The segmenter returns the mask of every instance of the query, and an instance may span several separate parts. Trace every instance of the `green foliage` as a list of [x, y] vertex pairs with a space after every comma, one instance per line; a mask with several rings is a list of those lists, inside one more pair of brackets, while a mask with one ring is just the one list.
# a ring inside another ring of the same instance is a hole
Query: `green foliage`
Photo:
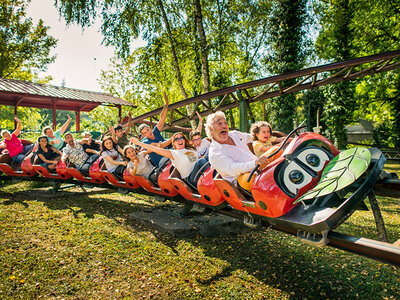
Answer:
[[[265, 63], [268, 69], [274, 74], [280, 74], [300, 69], [303, 67], [307, 51], [307, 46], [305, 30], [305, 25], [307, 17], [305, 0], [280, 0], [274, 2], [270, 24], [270, 28], [273, 33], [270, 37], [272, 48]], [[269, 108], [271, 117], [270, 121], [275, 129], [287, 132], [292, 131], [295, 112], [297, 106], [296, 95], [290, 94], [269, 100]], [[284, 82], [288, 86], [297, 83], [293, 80]]]
[[54, 61], [55, 56], [49, 56], [51, 48], [55, 47], [57, 40], [47, 34], [48, 27], [44, 26], [43, 21], [39, 20], [38, 24], [34, 26], [31, 19], [26, 17], [26, 4], [30, 1], [14, 0], [0, 0], [0, 77], [5, 78], [23, 79], [21, 80], [32, 79], [26, 74], [32, 74], [34, 69], [39, 70], [45, 70], [48, 64]]

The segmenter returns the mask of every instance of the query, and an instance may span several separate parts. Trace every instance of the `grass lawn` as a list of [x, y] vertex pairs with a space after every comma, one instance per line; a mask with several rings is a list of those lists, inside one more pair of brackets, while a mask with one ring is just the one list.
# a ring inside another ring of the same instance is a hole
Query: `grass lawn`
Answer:
[[[303, 244], [294, 237], [268, 229], [244, 232], [233, 236], [180, 238], [168, 236], [129, 220], [128, 215], [132, 212], [157, 205], [172, 205], [153, 202], [151, 198], [132, 194], [124, 195], [112, 192], [103, 194], [84, 194], [60, 198], [47, 198], [15, 192], [32, 189], [32, 183], [21, 182], [0, 187], [0, 299], [58, 298], [71, 299], [112, 299], [116, 298], [137, 299], [268, 299], [400, 299], [400, 269], [369, 259], [329, 247], [317, 248]], [[372, 212], [358, 211], [336, 231], [369, 238], [377, 238]], [[399, 199], [378, 197], [391, 244], [400, 238], [400, 212]]]

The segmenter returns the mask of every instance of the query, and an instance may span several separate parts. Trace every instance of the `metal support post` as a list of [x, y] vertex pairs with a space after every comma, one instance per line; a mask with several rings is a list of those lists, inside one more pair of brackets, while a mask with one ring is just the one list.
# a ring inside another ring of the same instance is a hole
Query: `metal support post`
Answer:
[[240, 90], [236, 90], [236, 93], [239, 100], [239, 109], [240, 115], [239, 130], [242, 132], [248, 132], [248, 118], [247, 103], [245, 99], [243, 97]]
[[388, 242], [388, 239], [386, 230], [385, 226], [380, 209], [374, 193], [372, 190], [368, 195], [369, 200], [374, 217], [379, 236], [379, 240], [384, 242]]

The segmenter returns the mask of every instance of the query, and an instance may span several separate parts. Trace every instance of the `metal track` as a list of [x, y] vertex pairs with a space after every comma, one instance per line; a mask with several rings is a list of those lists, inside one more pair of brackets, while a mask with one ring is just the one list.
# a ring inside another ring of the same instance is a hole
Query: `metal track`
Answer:
[[[199, 111], [200, 115], [204, 117], [218, 110], [225, 110], [234, 108], [239, 106], [241, 98], [245, 100], [248, 104], [279, 96], [297, 92], [343, 81], [352, 80], [373, 74], [385, 72], [400, 68], [400, 50], [391, 52], [383, 53], [325, 65], [310, 68], [302, 70], [261, 79], [225, 88], [183, 100], [169, 105], [169, 113], [165, 125], [166, 129], [188, 123], [189, 121], [197, 118], [195, 111]], [[158, 122], [157, 116], [161, 113], [162, 107], [133, 118], [133, 122], [138, 123], [147, 123], [149, 124]], [[186, 110], [180, 109], [193, 103], [195, 109], [191, 115], [186, 114]], [[214, 98], [218, 104], [211, 108], [210, 104]], [[288, 82], [295, 80], [297, 83], [289, 85]]]
[[[400, 267], [400, 247], [397, 247], [391, 244], [365, 238], [361, 238], [330, 231], [328, 234], [329, 243], [326, 245], [363, 256], [399, 267]], [[113, 189], [118, 190], [122, 190], [123, 188], [114, 186], [107, 183], [96, 184], [80, 182], [72, 179], [67, 180], [56, 179], [52, 182], [76, 184], [78, 186], [84, 186], [88, 185]], [[264, 223], [263, 225], [278, 231], [297, 236], [297, 230], [286, 227]], [[37, 176], [29, 178], [15, 177], [0, 175], [0, 180], [12, 180], [49, 181], [49, 179]], [[238, 219], [243, 220], [244, 215], [232, 210], [222, 209], [216, 212]], [[131, 192], [152, 196], [155, 195], [140, 188], [138, 189], [125, 189]], [[193, 203], [185, 199], [179, 195], [175, 197], [167, 197], [172, 200], [183, 203]]]

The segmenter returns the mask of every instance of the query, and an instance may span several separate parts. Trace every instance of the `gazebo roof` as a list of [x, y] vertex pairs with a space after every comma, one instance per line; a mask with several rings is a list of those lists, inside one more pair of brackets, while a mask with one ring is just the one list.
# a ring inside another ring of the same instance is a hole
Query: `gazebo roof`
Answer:
[[92, 110], [100, 105], [126, 106], [137, 107], [132, 103], [128, 102], [117, 97], [108, 94], [75, 89], [63, 87], [47, 85], [29, 82], [9, 79], [0, 78], [0, 105], [5, 105], [42, 108], [62, 110], [80, 111], [87, 112]]

